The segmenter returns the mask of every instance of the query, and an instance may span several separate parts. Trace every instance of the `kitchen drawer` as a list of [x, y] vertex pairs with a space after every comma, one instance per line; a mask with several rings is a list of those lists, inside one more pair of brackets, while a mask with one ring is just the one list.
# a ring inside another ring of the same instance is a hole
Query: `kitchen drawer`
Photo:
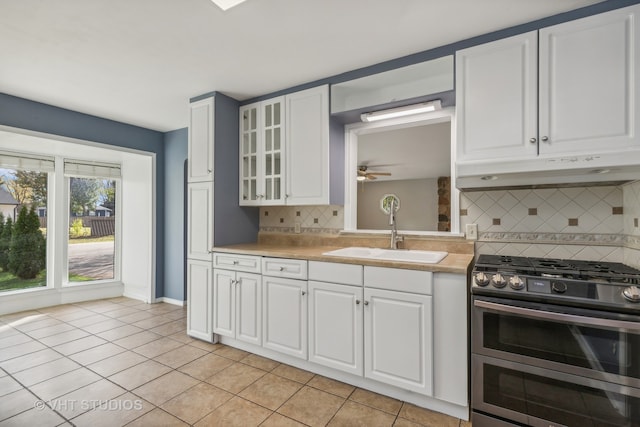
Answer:
[[335, 263], [331, 262], [309, 261], [309, 280], [319, 281], [333, 283], [359, 286], [363, 286], [363, 266], [361, 265]]
[[278, 277], [283, 277], [296, 279], [307, 280], [307, 261], [303, 260], [282, 258], [274, 258], [264, 257], [262, 260], [262, 274], [267, 276]]
[[366, 287], [396, 291], [416, 293], [419, 294], [431, 295], [433, 286], [433, 273], [428, 271], [412, 270], [368, 266], [364, 266], [364, 286]]
[[220, 268], [230, 270], [257, 273], [261, 273], [261, 257], [258, 256], [242, 255], [227, 253], [214, 252], [213, 259], [213, 268]]

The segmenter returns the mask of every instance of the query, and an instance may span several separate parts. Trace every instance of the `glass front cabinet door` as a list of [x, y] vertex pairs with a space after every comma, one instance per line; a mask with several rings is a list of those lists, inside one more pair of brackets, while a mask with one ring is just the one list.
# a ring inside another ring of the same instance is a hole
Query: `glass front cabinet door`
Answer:
[[284, 204], [283, 184], [284, 158], [284, 96], [265, 101], [240, 107], [240, 163], [240, 205], [269, 205]]
[[258, 187], [259, 179], [259, 157], [258, 149], [260, 144], [259, 139], [260, 134], [258, 127], [260, 120], [259, 115], [261, 111], [259, 104], [254, 104], [246, 106], [240, 108], [240, 175], [241, 179], [240, 186], [240, 205], [252, 205], [259, 204], [259, 191]]

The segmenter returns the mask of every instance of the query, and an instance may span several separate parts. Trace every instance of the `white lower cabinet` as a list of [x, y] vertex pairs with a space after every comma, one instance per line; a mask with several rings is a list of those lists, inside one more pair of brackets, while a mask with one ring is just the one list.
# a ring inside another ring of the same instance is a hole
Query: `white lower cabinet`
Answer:
[[213, 276], [213, 299], [214, 303], [213, 318], [213, 332], [222, 336], [226, 336], [257, 345], [261, 345], [262, 339], [261, 321], [262, 307], [261, 303], [262, 297], [262, 277], [258, 274], [246, 273], [219, 269], [215, 269]]
[[212, 269], [211, 262], [207, 261], [193, 260], [187, 259], [187, 297], [189, 302], [187, 313], [187, 335], [213, 343], [212, 318], [213, 293], [212, 278]]
[[361, 287], [313, 281], [309, 281], [309, 361], [359, 376], [363, 376], [363, 291]]
[[433, 272], [315, 262], [309, 262], [309, 361], [425, 395], [433, 395], [433, 321], [432, 310]]
[[364, 375], [368, 378], [426, 395], [432, 395], [433, 382], [432, 375], [433, 366], [432, 329], [432, 296], [376, 289], [364, 289], [364, 337], [365, 349], [364, 354], [365, 366]]
[[[198, 304], [205, 301], [213, 305], [212, 333], [220, 335], [222, 342], [286, 363], [460, 418], [468, 417], [468, 377], [467, 284], [465, 275], [381, 267], [279, 258], [240, 256], [216, 253], [210, 294], [201, 291], [189, 302]], [[206, 282], [207, 272], [198, 270], [197, 261], [192, 272]]]
[[277, 277], [263, 276], [263, 347], [303, 359], [307, 360], [307, 281]]

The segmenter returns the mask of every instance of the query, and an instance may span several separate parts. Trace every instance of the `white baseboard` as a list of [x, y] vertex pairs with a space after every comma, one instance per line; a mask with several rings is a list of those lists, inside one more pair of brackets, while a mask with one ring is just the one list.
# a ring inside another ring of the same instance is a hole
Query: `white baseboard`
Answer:
[[60, 288], [34, 288], [18, 292], [12, 292], [8, 294], [0, 296], [0, 315], [1, 315], [42, 308], [51, 306], [81, 302], [93, 300], [119, 297], [123, 295], [123, 285], [120, 283], [102, 283], [104, 284], [84, 285], [77, 285]]
[[166, 297], [160, 297], [155, 299], [155, 302], [162, 302], [174, 305], [181, 306], [181, 307], [186, 305], [186, 301], [182, 301]]

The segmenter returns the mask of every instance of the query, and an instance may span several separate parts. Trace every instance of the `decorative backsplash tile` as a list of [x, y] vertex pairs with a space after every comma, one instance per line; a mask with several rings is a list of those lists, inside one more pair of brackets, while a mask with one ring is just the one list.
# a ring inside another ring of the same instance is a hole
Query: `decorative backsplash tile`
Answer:
[[559, 188], [500, 190], [461, 193], [461, 230], [466, 224], [477, 223], [479, 231], [479, 240], [476, 244], [476, 254], [483, 253], [623, 262], [640, 268], [640, 229], [637, 222], [640, 217], [640, 181], [625, 185]]
[[623, 201], [624, 235], [640, 236], [640, 228], [638, 223], [640, 216], [640, 181], [636, 181], [622, 186], [623, 192]]
[[301, 232], [312, 233], [337, 233], [343, 229], [344, 225], [344, 210], [342, 206], [328, 205], [330, 206], [272, 206], [260, 208], [260, 231], [295, 232], [296, 224], [299, 224]]
[[[466, 224], [478, 223], [479, 239], [475, 246], [477, 254], [485, 253], [620, 262], [640, 268], [640, 181], [619, 186], [607, 186], [531, 189], [497, 190], [461, 193], [460, 198], [461, 231], [465, 229]], [[344, 210], [342, 206], [274, 206], [260, 208], [260, 230], [264, 231], [294, 233], [298, 224], [302, 233], [340, 233], [344, 224]]]
[[602, 187], [584, 187], [537, 189], [500, 190], [462, 193], [460, 204], [462, 229], [468, 224], [474, 223], [478, 225], [480, 236], [484, 232], [503, 232], [578, 233], [619, 234], [623, 232], [623, 216], [612, 213], [623, 207], [623, 190], [617, 186], [604, 186]]
[[602, 245], [590, 246], [571, 244], [520, 243], [506, 242], [478, 242], [475, 247], [476, 251], [476, 255], [481, 254], [493, 254], [517, 256], [558, 258], [567, 259], [578, 259], [594, 261], [623, 262], [624, 248], [620, 246], [606, 246]]

